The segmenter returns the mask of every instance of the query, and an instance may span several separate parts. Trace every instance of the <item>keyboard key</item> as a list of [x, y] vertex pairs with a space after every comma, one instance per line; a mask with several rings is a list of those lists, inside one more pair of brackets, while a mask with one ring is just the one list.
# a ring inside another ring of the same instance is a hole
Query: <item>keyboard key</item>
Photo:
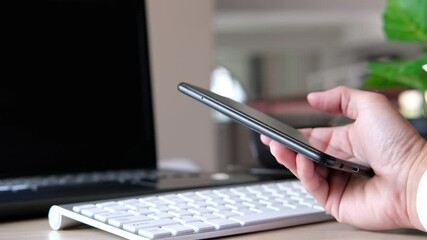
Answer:
[[73, 211], [78, 212], [78, 213], [81, 212], [82, 209], [96, 208], [96, 205], [92, 204], [84, 204], [86, 205], [81, 205], [75, 206], [73, 207]]
[[209, 213], [205, 213], [207, 214], [198, 215], [194, 215], [195, 218], [202, 220], [216, 219], [220, 218], [222, 218], [217, 215], [216, 215]]
[[81, 214], [89, 217], [93, 217], [95, 214], [100, 213], [108, 213], [108, 211], [104, 209], [100, 208], [86, 208], [81, 210]]
[[194, 222], [186, 223], [184, 224], [194, 229], [195, 232], [204, 232], [216, 230], [214, 229], [216, 228], [212, 225], [204, 222], [198, 221]]
[[195, 232], [194, 231], [194, 229], [188, 226], [179, 224], [173, 224], [175, 225], [170, 225], [162, 227], [164, 229], [169, 231], [174, 235], [183, 235], [191, 233]]
[[244, 209], [240, 209], [234, 210], [231, 211], [237, 213], [237, 215], [245, 215], [257, 213], [256, 211], [251, 210], [248, 208]]
[[160, 198], [164, 201], [170, 204], [175, 204], [184, 203], [188, 202], [186, 200], [175, 195], [172, 196], [174, 197], [170, 196], [165, 198]]
[[196, 214], [203, 214], [212, 213], [213, 211], [213, 210], [206, 208], [191, 208], [193, 209], [188, 209], [188, 211], [193, 213]]
[[174, 205], [170, 205], [171, 208], [174, 209], [183, 210], [190, 209], [194, 208], [190, 205], [189, 206], [186, 202], [184, 203], [179, 203]]
[[217, 229], [225, 229], [240, 226], [239, 222], [234, 220], [219, 218], [215, 219], [209, 219], [204, 222], [212, 225]]
[[154, 212], [166, 212], [170, 211], [175, 210], [175, 209], [168, 206], [162, 205], [163, 206], [152, 207], [148, 208]]
[[101, 208], [106, 207], [116, 206], [120, 204], [114, 201], [110, 201], [108, 202], [104, 202], [96, 204], [96, 206]]
[[139, 202], [130, 203], [126, 203], [122, 205], [129, 207], [131, 209], [145, 208], [149, 208], [153, 205], [146, 204], [148, 203], [141, 202], [137, 201]]
[[129, 199], [118, 201], [118, 204], [123, 205], [131, 204], [135, 204], [140, 203], [140, 201], [136, 199], [132, 198], [133, 199]]
[[171, 210], [173, 211], [169, 211], [168, 213], [176, 217], [185, 216], [192, 215], [194, 214], [186, 210]]
[[113, 218], [109, 220], [108, 221], [109, 224], [117, 227], [121, 227], [124, 224], [134, 222], [148, 221], [152, 221], [153, 219], [147, 216], [144, 216], [139, 215], [135, 216], [130, 216], [119, 218]]
[[129, 208], [121, 205], [113, 205], [115, 206], [110, 206], [104, 207], [104, 209], [111, 212], [122, 211], [126, 211], [130, 210]]
[[162, 226], [177, 224], [178, 222], [174, 220], [170, 219], [160, 219], [160, 220], [153, 221], [155, 220], [148, 221], [144, 221], [131, 223], [125, 224], [123, 225], [123, 229], [124, 229], [131, 232], [135, 232], [140, 229], [145, 228], [159, 227]]
[[217, 212], [212, 214], [223, 218], [227, 218], [233, 216], [240, 215], [235, 212], [229, 211], [220, 211], [222, 212]]
[[106, 222], [110, 219], [125, 217], [133, 216], [134, 215], [128, 212], [108, 212], [106, 213], [99, 213], [94, 215], [94, 218], [99, 221], [104, 222]]
[[161, 238], [170, 236], [173, 234], [169, 231], [158, 227], [154, 227], [150, 228], [147, 228], [138, 230], [138, 234], [145, 237], [154, 239], [155, 238]]
[[163, 219], [172, 218], [175, 216], [171, 214], [166, 212], [156, 212], [154, 213], [148, 214], [147, 216], [151, 217], [153, 219]]
[[132, 213], [136, 215], [145, 215], [153, 213], [154, 211], [148, 208], [141, 208], [137, 209], [129, 210], [128, 212]]
[[175, 220], [181, 223], [188, 223], [193, 222], [200, 221], [200, 219], [195, 217], [191, 215], [188, 215], [179, 217], [175, 218], [172, 218]]
[[230, 219], [238, 222], [243, 225], [248, 225], [260, 223], [283, 218], [288, 217], [293, 217], [305, 214], [306, 213], [311, 213], [314, 211], [310, 208], [298, 208], [300, 209], [288, 210], [283, 209], [279, 211], [268, 211], [260, 213], [246, 215], [229, 217], [231, 218]]

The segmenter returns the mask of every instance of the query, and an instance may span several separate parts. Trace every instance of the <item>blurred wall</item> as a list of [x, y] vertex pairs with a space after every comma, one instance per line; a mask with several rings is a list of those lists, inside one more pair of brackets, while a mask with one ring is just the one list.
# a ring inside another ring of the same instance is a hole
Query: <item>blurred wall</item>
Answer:
[[148, 0], [147, 8], [149, 13], [150, 41], [155, 113], [155, 118], [158, 154], [158, 159], [163, 160], [178, 158], [190, 159], [199, 165], [203, 170], [217, 170], [217, 159], [215, 126], [209, 108], [177, 92], [177, 84], [182, 81], [193, 83], [201, 86], [208, 87], [214, 57], [213, 48], [213, 36], [212, 23], [214, 7], [212, 1], [184, 0], [175, 1], [161, 0]]

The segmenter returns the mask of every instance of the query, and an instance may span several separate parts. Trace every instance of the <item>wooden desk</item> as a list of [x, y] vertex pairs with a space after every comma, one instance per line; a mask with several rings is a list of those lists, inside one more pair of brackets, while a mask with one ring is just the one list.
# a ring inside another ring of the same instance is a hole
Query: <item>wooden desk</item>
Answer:
[[[312, 240], [339, 239], [346, 239], [350, 240], [354, 239], [403, 240], [427, 239], [427, 234], [418, 231], [410, 230], [403, 230], [376, 232], [360, 230], [348, 225], [342, 224], [333, 221], [294, 227], [268, 231], [221, 238], [228, 240], [237, 240], [252, 239], [261, 240], [284, 239]], [[51, 230], [48, 224], [47, 218], [9, 222], [4, 222], [0, 223], [0, 239], [33, 240], [43, 239], [46, 240], [68, 240], [85, 239], [98, 240], [115, 239], [119, 240], [123, 238], [86, 226], [81, 226], [66, 230], [58, 231]]]

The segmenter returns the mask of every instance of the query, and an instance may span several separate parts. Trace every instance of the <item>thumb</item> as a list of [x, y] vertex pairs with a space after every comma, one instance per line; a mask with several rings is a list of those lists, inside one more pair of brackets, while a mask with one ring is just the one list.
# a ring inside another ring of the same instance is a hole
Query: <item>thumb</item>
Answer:
[[352, 119], [356, 119], [358, 115], [361, 110], [361, 106], [364, 106], [364, 103], [370, 99], [374, 102], [378, 101], [373, 101], [372, 97], [383, 97], [382, 95], [375, 93], [364, 91], [359, 90], [348, 87], [341, 86], [322, 92], [313, 92], [307, 95], [307, 99], [310, 104], [315, 108], [329, 113], [336, 114], [340, 114]]

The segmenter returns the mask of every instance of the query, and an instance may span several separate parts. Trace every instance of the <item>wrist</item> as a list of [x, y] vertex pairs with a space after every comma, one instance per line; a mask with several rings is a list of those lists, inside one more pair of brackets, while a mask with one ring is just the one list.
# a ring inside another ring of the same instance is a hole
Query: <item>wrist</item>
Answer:
[[424, 146], [422, 150], [418, 156], [419, 156], [413, 164], [410, 173], [408, 177], [408, 195], [407, 202], [409, 219], [411, 227], [424, 231], [427, 231], [425, 224], [427, 220], [427, 179], [427, 143], [424, 141]]
[[427, 232], [427, 169], [423, 174], [420, 181], [419, 186], [418, 184], [416, 203], [416, 208], [418, 217], [423, 228], [422, 230]]

